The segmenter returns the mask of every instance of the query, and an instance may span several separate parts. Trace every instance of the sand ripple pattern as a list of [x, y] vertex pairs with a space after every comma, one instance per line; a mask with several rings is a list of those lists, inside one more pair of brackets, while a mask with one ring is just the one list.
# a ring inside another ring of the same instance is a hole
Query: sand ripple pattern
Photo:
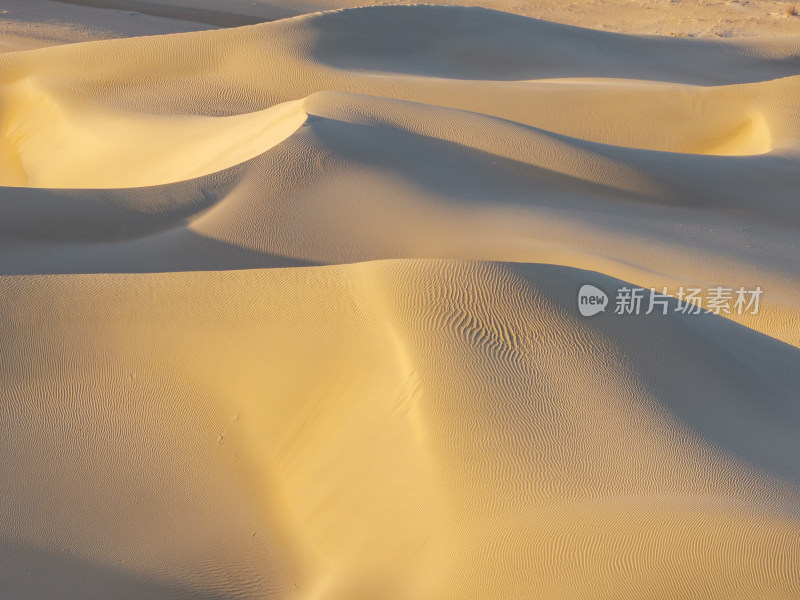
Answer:
[[[800, 187], [800, 91], [796, 39], [657, 39], [589, 31], [483, 9], [416, 6], [331, 11], [240, 28], [76, 44], [0, 56], [0, 598], [337, 600], [642, 599], [794, 600], [800, 596]], [[760, 286], [766, 291], [759, 315], [579, 316], [575, 295], [584, 282], [602, 287]]]

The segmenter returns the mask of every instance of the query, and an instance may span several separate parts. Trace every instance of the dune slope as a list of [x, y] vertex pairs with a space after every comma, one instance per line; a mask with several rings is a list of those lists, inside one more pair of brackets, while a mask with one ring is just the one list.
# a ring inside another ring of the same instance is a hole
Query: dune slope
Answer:
[[[653, 598], [794, 599], [800, 595], [800, 232], [800, 86], [796, 40], [788, 38], [708, 41], [607, 34], [483, 9], [416, 6], [333, 11], [238, 28], [77, 44], [0, 55], [0, 515], [0, 598], [317, 599]], [[759, 313], [683, 315], [671, 296], [665, 314], [580, 316], [576, 292], [586, 282], [612, 293], [625, 286], [763, 288]]]
[[[651, 315], [634, 328], [619, 328], [610, 314], [588, 324], [572, 308], [574, 288], [592, 274], [555, 266], [400, 260], [338, 267], [174, 274], [24, 277], [4, 279], [3, 315], [15, 315], [4, 327], [3, 368], [4, 455], [17, 457], [3, 472], [12, 519], [4, 522], [2, 537], [122, 575], [199, 591], [213, 597], [367, 598], [375, 596], [450, 598], [524, 597], [532, 586], [558, 598], [633, 597], [645, 586], [671, 598], [668, 582], [679, 580], [689, 596], [792, 598], [800, 591], [796, 433], [800, 423], [795, 394], [799, 350], [713, 315], [693, 324]], [[17, 577], [21, 598], [60, 593], [70, 598], [82, 588], [35, 560], [36, 588]], [[83, 597], [101, 598], [118, 590], [98, 577]], [[12, 555], [3, 568], [4, 582], [18, 565]], [[712, 367], [707, 356], [725, 356]]]

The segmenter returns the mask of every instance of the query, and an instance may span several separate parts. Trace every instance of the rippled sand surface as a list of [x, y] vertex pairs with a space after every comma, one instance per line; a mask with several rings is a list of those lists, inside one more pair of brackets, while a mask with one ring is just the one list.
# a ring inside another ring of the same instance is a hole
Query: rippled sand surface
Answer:
[[[166, 13], [160, 3], [58, 5], [76, 21], [97, 14], [96, 30], [18, 28], [0, 59], [0, 598], [12, 600], [207, 600], [794, 599], [800, 597], [800, 87], [797, 35], [686, 39], [612, 33], [477, 7], [381, 6], [283, 16], [281, 3], [204, 3], [201, 11], [177, 0]], [[677, 289], [762, 289], [758, 310], [683, 314]], [[642, 287], [644, 308], [666, 287], [669, 295], [648, 314], [616, 314], [617, 291]], [[579, 310], [578, 290], [586, 283], [609, 294], [607, 310], [587, 318]], [[240, 27], [226, 19], [262, 20], [268, 7], [274, 20]]]

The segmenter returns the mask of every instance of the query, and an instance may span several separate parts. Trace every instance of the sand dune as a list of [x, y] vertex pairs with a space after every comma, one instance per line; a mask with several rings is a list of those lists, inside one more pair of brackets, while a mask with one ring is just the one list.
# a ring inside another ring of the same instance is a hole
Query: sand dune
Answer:
[[245, 25], [333, 9], [354, 8], [376, 5], [431, 5], [485, 7], [523, 16], [595, 30], [682, 37], [729, 38], [736, 36], [787, 36], [800, 34], [796, 3], [786, 0], [734, 0], [727, 2], [712, 0], [695, 0], [688, 2], [661, 0], [616, 0], [564, 2], [557, 0], [540, 0], [536, 2], [519, 2], [515, 0], [438, 0], [434, 3], [416, 0], [147, 0], [4, 0], [4, 9], [0, 14], [0, 28], [7, 34], [0, 42], [0, 52], [82, 41]]
[[[0, 598], [399, 599], [647, 598], [794, 599], [800, 595], [800, 204], [800, 91], [796, 38], [677, 39], [613, 34], [478, 8], [415, 6], [328, 11], [245, 27], [80, 43], [0, 55], [0, 468]], [[610, 292], [626, 286], [762, 287], [764, 294], [759, 314], [682, 315], [669, 298], [669, 314], [580, 316], [576, 294], [585, 282]]]
[[112, 38], [175, 33], [211, 29], [211, 25], [179, 18], [158, 17], [137, 12], [119, 10], [108, 4], [104, 10], [51, 0], [4, 0], [0, 9], [0, 53], [23, 51], [42, 47]]
[[106, 111], [71, 110], [46, 94], [29, 78], [8, 86], [3, 96], [5, 137], [0, 153], [0, 184], [17, 187], [102, 189], [150, 186], [187, 180], [235, 166], [275, 146], [297, 130], [306, 119], [297, 101], [284, 103], [253, 113], [225, 117], [141, 115]]
[[[15, 316], [4, 337], [4, 422], [14, 423], [4, 441], [6, 455], [24, 456], [24, 474], [5, 473], [5, 492], [18, 519], [5, 523], [2, 536], [78, 558], [103, 569], [199, 590], [214, 597], [368, 597], [386, 592], [397, 597], [523, 597], [533, 584], [545, 594], [568, 598], [637, 596], [636, 590], [652, 586], [671, 598], [667, 582], [678, 580], [688, 596], [792, 598], [800, 588], [796, 446], [797, 349], [712, 316], [695, 324], [649, 317], [634, 329], [615, 326], [612, 320], [586, 322], [572, 310], [575, 285], [596, 275], [553, 266], [401, 260], [336, 267], [176, 274], [25, 277], [4, 280], [3, 314]], [[78, 594], [78, 584], [65, 589], [58, 570], [43, 570], [37, 589]], [[85, 597], [102, 597], [115, 591], [99, 580]]]

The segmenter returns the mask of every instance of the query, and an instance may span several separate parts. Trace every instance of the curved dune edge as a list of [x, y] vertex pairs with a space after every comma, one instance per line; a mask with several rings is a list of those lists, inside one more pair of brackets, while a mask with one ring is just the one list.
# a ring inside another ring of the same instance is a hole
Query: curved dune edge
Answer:
[[[700, 41], [611, 35], [487, 10], [417, 6], [336, 11], [238, 29], [82, 44], [0, 56], [0, 281], [0, 598], [19, 600], [631, 600], [796, 600], [800, 595], [800, 202], [800, 103], [796, 40]], [[765, 293], [759, 315], [682, 316], [671, 299], [668, 314], [579, 316], [576, 293], [587, 282], [612, 294], [621, 286], [761, 286]]]
[[746, 325], [798, 347], [796, 262], [790, 249], [800, 217], [795, 199], [799, 177], [791, 155], [728, 158], [641, 151], [585, 142], [476, 113], [369, 96], [328, 92], [313, 94], [302, 103], [309, 120], [282, 143], [243, 164], [190, 181], [154, 187], [112, 190], [75, 190], [5, 189], [0, 207], [0, 233], [12, 241], [0, 256], [1, 273], [144, 272], [257, 268], [356, 262], [384, 258], [431, 257], [553, 263], [600, 271], [648, 287], [699, 285], [760, 286], [768, 290], [763, 312]]
[[0, 185], [13, 187], [111, 189], [152, 186], [180, 182], [223, 170], [246, 161], [270, 149], [294, 133], [307, 119], [301, 100], [282, 103], [258, 112], [222, 117], [143, 114], [66, 106], [38, 86], [34, 79], [27, 78], [4, 86], [0, 92], [0, 101], [4, 108], [0, 125], [4, 133], [0, 143]]
[[[484, 114], [582, 140], [622, 147], [685, 154], [753, 156], [798, 146], [795, 106], [781, 99], [797, 94], [799, 78], [771, 79], [792, 72], [757, 45], [649, 40], [561, 26], [494, 11], [432, 7], [389, 7], [328, 12], [241, 28], [68, 45], [0, 57], [4, 69], [0, 87], [0, 185], [51, 188], [111, 188], [151, 186], [190, 179], [238, 164], [269, 149], [296, 131], [305, 119], [295, 103], [320, 91], [353, 93]], [[448, 51], [428, 66], [410, 39], [434, 39]], [[750, 72], [767, 81], [738, 84], [733, 59], [756, 62]], [[708, 56], [703, 82], [690, 62], [692, 49]], [[632, 55], [631, 62], [613, 72], [613, 62], [602, 58], [607, 56]], [[646, 60], [661, 65], [650, 80], [644, 80]], [[494, 44], [494, 30], [503, 27], [507, 38]], [[103, 57], [110, 52], [119, 57], [110, 65]], [[586, 56], [582, 70], [576, 55]], [[584, 77], [569, 75], [580, 68]], [[756, 54], [766, 54], [760, 66]], [[668, 56], [650, 56], [656, 50]]]

